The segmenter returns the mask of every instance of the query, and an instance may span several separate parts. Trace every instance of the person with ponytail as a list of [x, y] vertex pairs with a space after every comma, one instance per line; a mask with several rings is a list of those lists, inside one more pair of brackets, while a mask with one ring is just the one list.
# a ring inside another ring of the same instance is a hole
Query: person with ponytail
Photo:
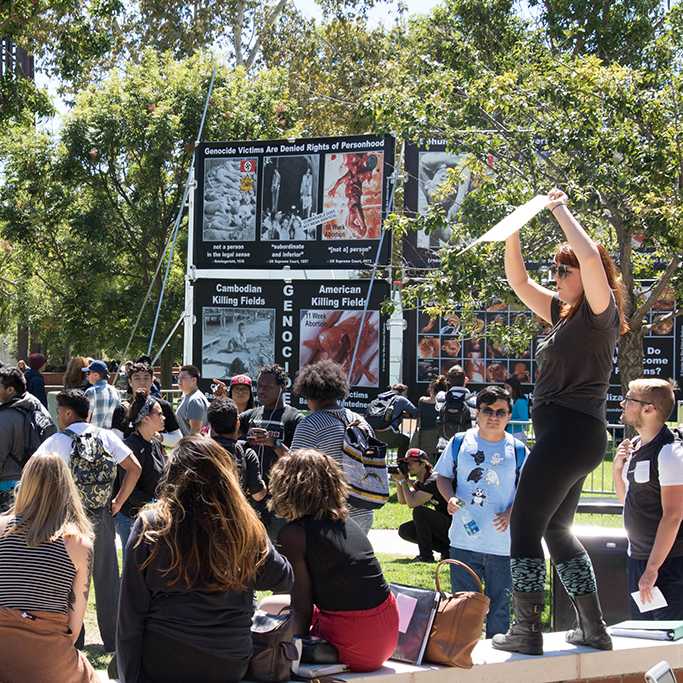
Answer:
[[294, 581], [290, 563], [273, 548], [257, 515], [242, 493], [234, 464], [220, 445], [203, 435], [182, 437], [172, 452], [159, 485], [158, 500], [140, 511], [131, 532], [121, 586], [116, 648], [119, 680], [123, 683], [230, 683], [242, 680], [246, 673], [252, 652], [251, 624], [254, 611], [254, 589], [288, 592]]
[[612, 644], [603, 621], [592, 564], [584, 548], [570, 530], [586, 476], [602, 462], [607, 444], [606, 421], [606, 399], [617, 341], [628, 329], [624, 316], [623, 290], [614, 264], [606, 249], [592, 240], [569, 210], [565, 193], [556, 189], [548, 194], [548, 206], [568, 241], [557, 248], [551, 272], [556, 284], [556, 292], [546, 288], [531, 279], [526, 271], [518, 232], [506, 239], [505, 270], [509, 284], [524, 304], [552, 326], [538, 346], [536, 357], [539, 374], [535, 387], [532, 417], [536, 442], [522, 470], [511, 515], [511, 563], [515, 620], [507, 633], [494, 636], [492, 645], [497, 649], [535, 655], [544, 653], [540, 622], [543, 609], [546, 568], [541, 539], [545, 538], [553, 562], [575, 609], [578, 624], [565, 635], [568, 642], [600, 649], [612, 649]]
[[[127, 419], [134, 429], [124, 442], [131, 450], [141, 465], [141, 474], [131, 494], [115, 517], [115, 526], [123, 547], [124, 560], [127, 552], [127, 543], [131, 528], [140, 509], [155, 499], [155, 493], [165, 465], [166, 458], [159, 434], [164, 431], [165, 419], [162, 407], [157, 399], [151, 396], [143, 389], [138, 389], [135, 393], [128, 412]], [[115, 496], [123, 481], [126, 471], [119, 467], [114, 492]]]

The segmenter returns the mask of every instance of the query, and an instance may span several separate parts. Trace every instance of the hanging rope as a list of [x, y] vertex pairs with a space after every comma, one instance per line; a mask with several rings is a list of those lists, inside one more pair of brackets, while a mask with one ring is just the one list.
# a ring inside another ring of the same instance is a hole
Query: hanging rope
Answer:
[[163, 280], [147, 351], [150, 356], [153, 345], [166, 287], [173, 259], [177, 239], [185, 205], [189, 197], [196, 150], [196, 146], [201, 142], [202, 137], [209, 104], [216, 77], [217, 69], [214, 65], [198, 132], [186, 181], [182, 201], [177, 214], [172, 237], [167, 264]]
[[[347, 379], [350, 386], [351, 382], [356, 360], [365, 321], [380, 260], [387, 231], [383, 229], [382, 234], [376, 253], [368, 289], [361, 318]], [[389, 192], [387, 203], [387, 215], [393, 211], [394, 192], [396, 176], [396, 170], [393, 171], [390, 181]]]

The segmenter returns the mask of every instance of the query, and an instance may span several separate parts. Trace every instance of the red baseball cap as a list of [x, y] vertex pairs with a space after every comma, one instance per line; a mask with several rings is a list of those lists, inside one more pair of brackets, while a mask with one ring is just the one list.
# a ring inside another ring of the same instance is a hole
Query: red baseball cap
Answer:
[[424, 461], [429, 462], [429, 458], [426, 452], [421, 449], [417, 448], [410, 448], [406, 453], [403, 460], [411, 460]]
[[237, 385], [246, 385], [250, 387], [252, 386], [252, 380], [249, 376], [242, 374], [236, 375], [231, 378], [230, 385], [231, 387]]

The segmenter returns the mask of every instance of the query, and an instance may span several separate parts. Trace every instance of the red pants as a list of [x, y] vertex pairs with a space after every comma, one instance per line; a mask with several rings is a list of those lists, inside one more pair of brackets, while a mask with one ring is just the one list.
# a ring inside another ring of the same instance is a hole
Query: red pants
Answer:
[[367, 672], [377, 670], [394, 653], [398, 640], [399, 614], [394, 596], [390, 593], [387, 599], [377, 607], [368, 610], [348, 611], [322, 611], [314, 607], [311, 631], [312, 635], [322, 637], [337, 648], [341, 662], [355, 672]]

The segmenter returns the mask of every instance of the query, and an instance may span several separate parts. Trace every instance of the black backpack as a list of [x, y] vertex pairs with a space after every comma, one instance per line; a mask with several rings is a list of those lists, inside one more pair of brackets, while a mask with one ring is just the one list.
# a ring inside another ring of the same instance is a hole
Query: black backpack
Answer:
[[373, 430], [383, 430], [389, 428], [391, 425], [393, 415], [394, 403], [398, 395], [394, 390], [380, 394], [368, 404], [365, 415], [366, 420]]
[[22, 468], [33, 454], [45, 440], [57, 432], [56, 427], [50, 415], [39, 408], [32, 406], [14, 404], [9, 407], [18, 411], [24, 416], [23, 439], [24, 448], [19, 460], [13, 455], [9, 456]]
[[457, 433], [465, 431], [472, 427], [472, 419], [470, 410], [467, 404], [467, 400], [470, 392], [464, 391], [462, 387], [452, 387], [446, 392], [445, 399], [440, 408], [438, 420], [441, 428], [442, 436], [447, 439], [451, 438]]

